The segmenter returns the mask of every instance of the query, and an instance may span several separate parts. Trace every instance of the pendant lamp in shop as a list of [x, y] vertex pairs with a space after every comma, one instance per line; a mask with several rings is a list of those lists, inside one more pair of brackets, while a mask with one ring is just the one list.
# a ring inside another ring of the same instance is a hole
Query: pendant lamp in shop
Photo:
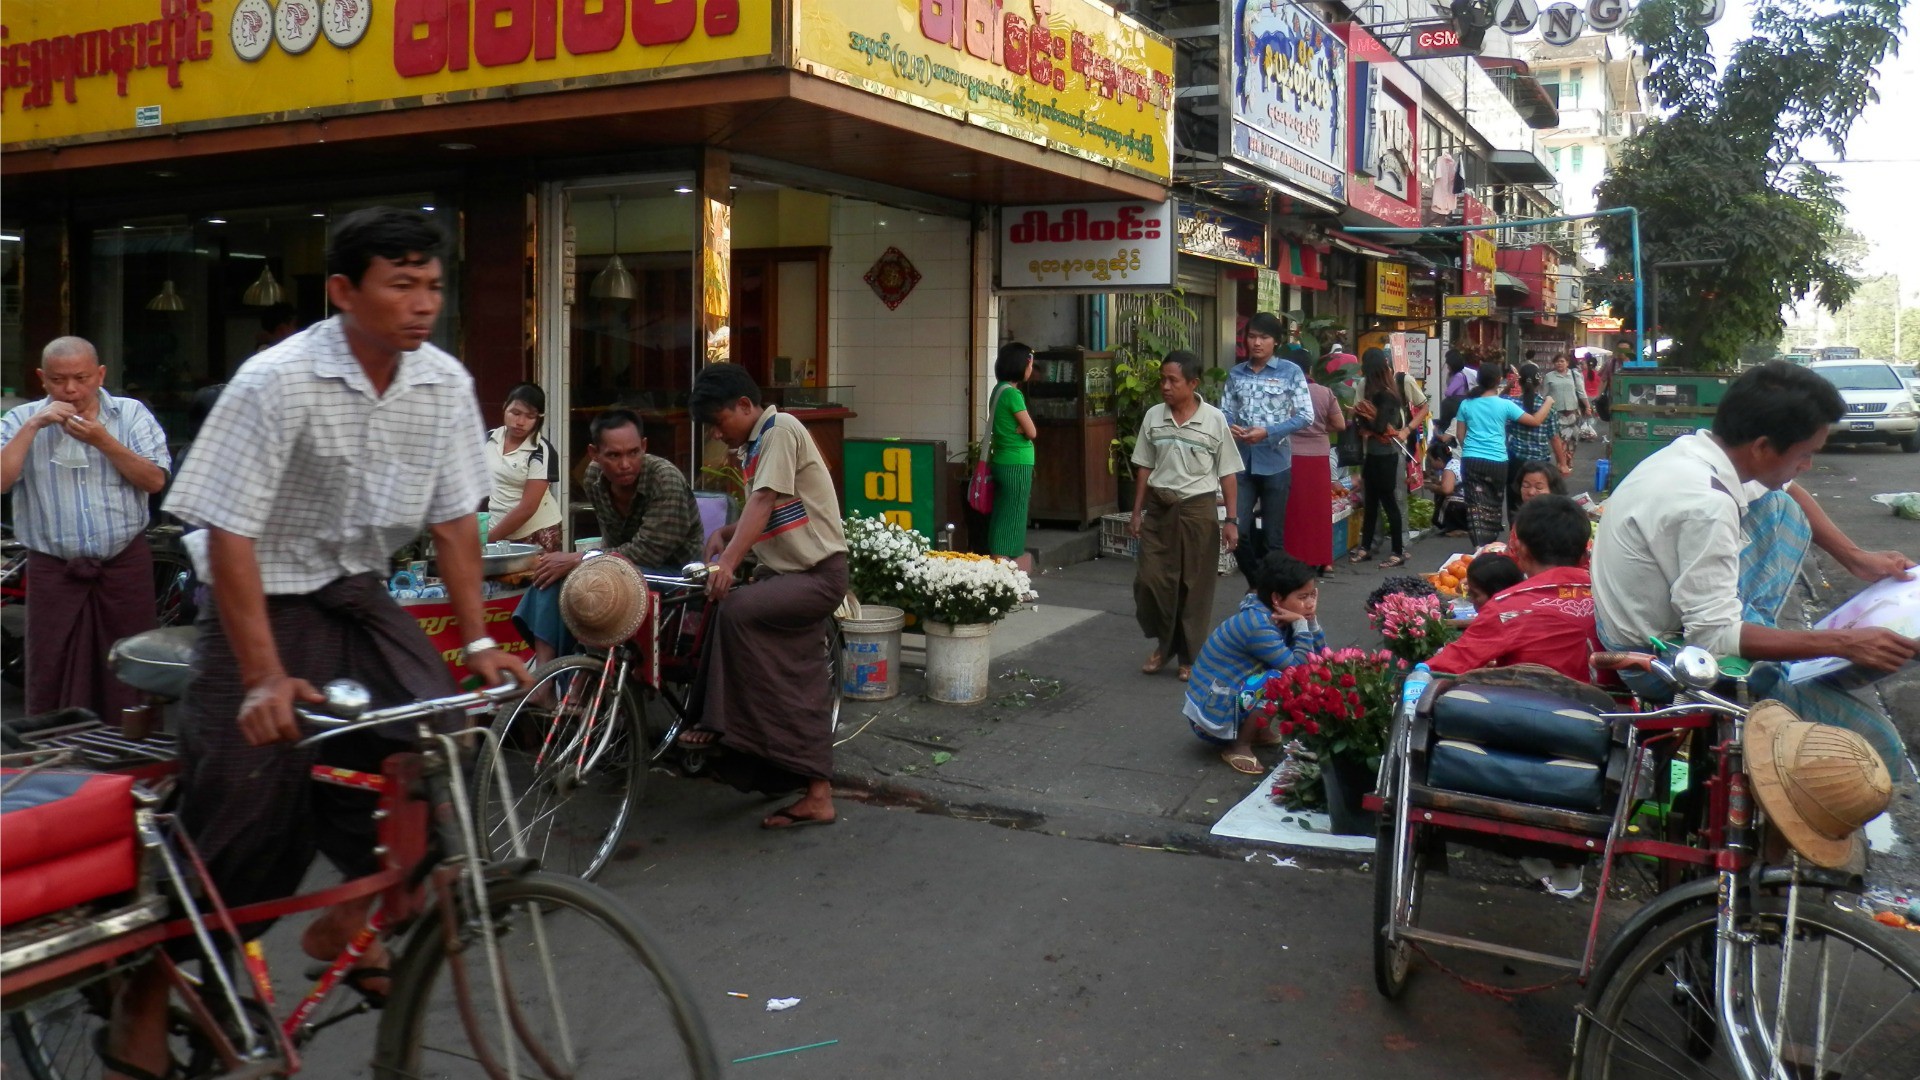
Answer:
[[187, 309], [184, 300], [176, 291], [172, 279], [164, 280], [161, 291], [145, 304], [146, 310], [168, 312], [182, 312]]
[[620, 196], [614, 195], [611, 200], [613, 217], [614, 251], [608, 263], [595, 277], [590, 286], [590, 295], [597, 298], [625, 301], [632, 301], [636, 295], [635, 279], [625, 266], [619, 254], [619, 220]]
[[243, 305], [255, 307], [268, 307], [282, 302], [285, 298], [285, 292], [272, 273], [270, 267], [263, 265], [262, 272], [258, 279], [246, 289], [242, 299]]

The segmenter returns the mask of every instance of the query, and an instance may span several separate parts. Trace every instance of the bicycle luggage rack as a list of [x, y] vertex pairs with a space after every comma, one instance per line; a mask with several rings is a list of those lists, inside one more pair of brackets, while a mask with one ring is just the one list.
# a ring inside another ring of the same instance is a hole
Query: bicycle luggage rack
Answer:
[[178, 738], [172, 734], [156, 733], [142, 739], [131, 739], [103, 723], [97, 721], [23, 734], [21, 738], [28, 746], [28, 752], [45, 753], [64, 751], [72, 755], [71, 765], [103, 771], [130, 772], [142, 780], [151, 774], [171, 772], [179, 755]]

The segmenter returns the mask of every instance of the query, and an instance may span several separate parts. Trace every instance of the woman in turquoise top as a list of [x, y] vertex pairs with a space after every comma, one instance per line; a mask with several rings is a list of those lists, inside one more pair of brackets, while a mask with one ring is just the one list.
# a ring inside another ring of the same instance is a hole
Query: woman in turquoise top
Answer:
[[1002, 345], [995, 366], [997, 382], [989, 401], [990, 437], [988, 460], [994, 483], [994, 499], [988, 532], [988, 553], [1018, 561], [1023, 570], [1032, 571], [1026, 551], [1026, 534], [1034, 468], [1034, 442], [1037, 432], [1020, 387], [1032, 374], [1034, 350], [1019, 341]]
[[1460, 443], [1471, 537], [1476, 547], [1499, 539], [1504, 530], [1509, 461], [1507, 438], [1508, 422], [1537, 428], [1552, 415], [1553, 398], [1547, 395], [1537, 411], [1529, 414], [1515, 401], [1500, 396], [1506, 366], [1495, 360], [1481, 364], [1475, 395], [1460, 404], [1455, 421], [1456, 439]]

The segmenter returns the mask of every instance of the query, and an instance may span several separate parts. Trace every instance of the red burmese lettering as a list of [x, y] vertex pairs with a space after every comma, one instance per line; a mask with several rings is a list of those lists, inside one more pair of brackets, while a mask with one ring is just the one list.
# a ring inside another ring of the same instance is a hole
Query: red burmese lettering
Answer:
[[469, 68], [470, 40], [471, 32], [469, 0], [447, 0], [447, 25], [448, 41], [447, 70], [452, 71], [463, 71]]
[[116, 74], [117, 90], [119, 96], [126, 97], [129, 91], [128, 80], [135, 63], [133, 40], [135, 27], [123, 26], [113, 29], [109, 60], [109, 68]]
[[734, 34], [739, 26], [738, 0], [706, 0], [703, 16], [703, 30], [707, 37], [724, 37]]
[[530, 54], [533, 46], [534, 0], [473, 0], [473, 47], [475, 60], [483, 66], [494, 67], [522, 63]]
[[396, 72], [405, 78], [435, 74], [446, 68], [448, 60], [448, 12], [445, 0], [396, 0], [394, 11], [394, 60]]
[[83, 78], [92, 77], [104, 70], [109, 37], [108, 30], [94, 30], [83, 33], [77, 37], [76, 64], [77, 76]]
[[1018, 16], [1011, 13], [1005, 13], [1002, 29], [1003, 49], [1003, 64], [1009, 73], [1016, 76], [1027, 75], [1028, 55], [1030, 30], [1027, 23]]
[[1042, 238], [1046, 225], [1048, 215], [1044, 211], [1032, 210], [1023, 214], [1018, 223], [1010, 227], [1008, 237], [1010, 242], [1016, 244], [1032, 243]]
[[1091, 40], [1088, 36], [1075, 30], [1071, 35], [1071, 52], [1070, 67], [1076, 73], [1088, 77], [1094, 57]]
[[957, 0], [920, 0], [920, 27], [924, 36], [933, 41], [947, 43], [954, 39], [954, 16], [953, 5]]
[[1103, 98], [1112, 99], [1115, 95], [1118, 82], [1113, 61], [1105, 56], [1096, 55], [1094, 62], [1094, 70], [1091, 77], [1091, 82]]
[[573, 55], [587, 55], [609, 51], [619, 46], [624, 38], [627, 8], [626, 0], [604, 0], [599, 10], [590, 14], [587, 10], [587, 0], [565, 0], [562, 11], [561, 29], [563, 42], [567, 52]]
[[633, 15], [633, 30], [636, 41], [643, 46], [671, 44], [686, 40], [691, 36], [698, 18], [698, 0], [634, 0]]
[[1055, 40], [1040, 23], [1036, 23], [1029, 33], [1030, 50], [1028, 62], [1028, 74], [1033, 81], [1044, 86], [1054, 85], [1057, 77], [1063, 87], [1065, 73], [1057, 68], [1051, 61]]
[[64, 97], [67, 103], [76, 103], [74, 60], [75, 42], [70, 35], [62, 35], [53, 39], [49, 50], [50, 62], [50, 77], [52, 81], [62, 84]]
[[1054, 242], [1066, 242], [1086, 239], [1087, 213], [1084, 209], [1074, 208], [1063, 212], [1059, 221], [1051, 226], [1048, 231], [1048, 239]]
[[27, 47], [23, 42], [4, 47], [4, 69], [4, 85], [8, 90], [28, 85]]
[[556, 56], [556, 43], [558, 32], [558, 0], [537, 0], [534, 12], [533, 45], [532, 53], [536, 60], [550, 60]]
[[154, 20], [146, 23], [145, 67], [163, 67], [168, 63], [171, 39], [167, 22], [163, 20]]

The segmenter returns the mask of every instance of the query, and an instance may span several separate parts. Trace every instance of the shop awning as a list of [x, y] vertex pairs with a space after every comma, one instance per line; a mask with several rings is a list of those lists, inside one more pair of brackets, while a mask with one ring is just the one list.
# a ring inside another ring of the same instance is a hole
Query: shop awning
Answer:
[[1552, 185], [1559, 182], [1549, 166], [1529, 150], [1494, 150], [1488, 154], [1488, 167], [1491, 178], [1498, 183], [1524, 185]]
[[1338, 230], [1328, 230], [1328, 237], [1334, 245], [1355, 254], [1376, 258], [1401, 258], [1402, 253], [1394, 249], [1364, 238]]
[[1503, 271], [1495, 271], [1495, 283], [1498, 288], [1510, 289], [1523, 294], [1531, 293], [1529, 287], [1517, 278]]

